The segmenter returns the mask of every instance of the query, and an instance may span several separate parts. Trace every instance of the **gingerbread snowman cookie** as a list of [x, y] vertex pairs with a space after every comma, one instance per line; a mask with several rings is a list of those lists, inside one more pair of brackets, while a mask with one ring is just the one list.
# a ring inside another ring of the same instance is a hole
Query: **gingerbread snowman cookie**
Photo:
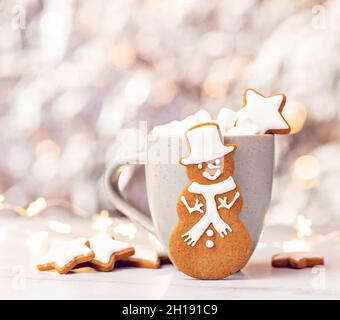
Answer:
[[233, 153], [237, 150], [237, 145], [224, 145], [220, 132], [219, 127], [216, 123], [204, 123], [193, 127], [186, 132], [187, 143], [190, 150], [189, 156], [180, 159], [180, 164], [186, 166], [186, 172], [190, 181], [180, 195], [177, 204], [178, 222], [170, 235], [169, 252], [172, 260], [179, 270], [194, 278], [203, 279], [222, 279], [242, 269], [250, 257], [252, 245], [251, 237], [239, 217], [242, 207], [242, 195], [232, 176], [234, 169]]

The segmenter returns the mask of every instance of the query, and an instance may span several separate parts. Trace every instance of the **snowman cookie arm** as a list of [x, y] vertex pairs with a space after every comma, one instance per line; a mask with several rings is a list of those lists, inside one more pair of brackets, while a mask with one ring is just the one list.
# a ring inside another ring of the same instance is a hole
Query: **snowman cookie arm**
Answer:
[[[194, 182], [190, 184], [189, 184], [186, 189], [182, 194], [180, 197], [180, 204], [184, 206], [189, 213], [190, 214], [194, 213], [195, 212], [204, 213], [204, 205], [203, 198], [201, 192], [201, 191], [197, 186], [199, 185], [195, 182]], [[193, 199], [191, 198], [195, 197], [195, 202], [193, 206], [190, 206], [187, 199]]]
[[189, 205], [184, 195], [182, 195], [180, 199], [181, 199], [181, 201], [190, 214], [194, 213], [195, 212], [204, 213], [203, 209], [201, 208], [205, 205], [204, 204], [200, 202], [198, 198], [196, 198], [194, 206], [192, 207]]
[[217, 202], [216, 200], [217, 209], [225, 209], [230, 210], [235, 204], [241, 200], [241, 194], [238, 188], [237, 188], [231, 192], [226, 193], [222, 195], [217, 196]]

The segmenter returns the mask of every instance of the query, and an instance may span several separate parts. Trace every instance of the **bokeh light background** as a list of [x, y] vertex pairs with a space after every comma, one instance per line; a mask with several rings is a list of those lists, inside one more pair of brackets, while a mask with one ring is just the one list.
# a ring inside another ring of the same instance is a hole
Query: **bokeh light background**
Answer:
[[[111, 1], [97, 0], [22, 0], [12, 1], [0, 0], [0, 210], [0, 214], [10, 215], [17, 214], [35, 216], [49, 206], [64, 206], [66, 215], [90, 216], [107, 209], [116, 214], [106, 198], [102, 188], [102, 176], [106, 163], [116, 156], [121, 137], [140, 120], [146, 120], [149, 127], [176, 119], [180, 119], [204, 107], [214, 115], [224, 106], [237, 110], [241, 107], [243, 90], [247, 87], [254, 87], [264, 93], [283, 92], [288, 98], [285, 114], [293, 129], [294, 134], [277, 138], [277, 162], [272, 205], [267, 222], [283, 224], [329, 224], [340, 222], [339, 198], [340, 188], [340, 117], [339, 113], [340, 95], [340, 6], [338, 1], [288, 0], [267, 1], [253, 0], [115, 0]], [[145, 194], [138, 188], [131, 188], [132, 199], [145, 199]], [[135, 180], [143, 180], [140, 173]]]

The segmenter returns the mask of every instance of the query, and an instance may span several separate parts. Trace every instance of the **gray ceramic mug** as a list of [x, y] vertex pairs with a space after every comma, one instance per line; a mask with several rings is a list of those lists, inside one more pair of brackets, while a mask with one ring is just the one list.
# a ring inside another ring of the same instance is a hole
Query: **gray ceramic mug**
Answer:
[[[139, 159], [145, 166], [145, 171], [148, 202], [151, 214], [151, 219], [139, 211], [126, 201], [120, 192], [118, 183], [120, 174], [125, 166], [135, 162], [137, 156], [128, 157], [124, 160], [114, 161], [108, 166], [104, 178], [105, 189], [109, 199], [118, 210], [129, 218], [157, 236], [167, 250], [169, 236], [177, 221], [176, 204], [180, 193], [188, 183], [185, 167], [177, 163], [179, 158], [186, 155], [188, 151], [186, 145], [180, 138], [156, 137], [149, 135], [146, 140], [146, 151]], [[232, 136], [224, 137], [224, 143], [237, 144], [238, 146], [234, 156], [235, 162], [234, 181], [238, 184], [244, 200], [243, 207], [240, 217], [247, 228], [252, 238], [254, 251], [263, 229], [264, 219], [270, 203], [272, 188], [274, 160], [274, 135], [265, 134], [263, 135], [241, 136]], [[163, 139], [161, 142], [163, 153], [168, 152], [165, 159], [160, 160], [159, 153], [159, 147], [155, 148], [155, 144], [159, 145], [159, 139]]]

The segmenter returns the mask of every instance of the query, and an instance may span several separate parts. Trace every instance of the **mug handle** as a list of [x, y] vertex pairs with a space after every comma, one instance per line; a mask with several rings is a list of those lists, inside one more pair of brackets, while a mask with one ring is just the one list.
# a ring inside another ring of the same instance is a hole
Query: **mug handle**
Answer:
[[115, 160], [110, 163], [106, 169], [104, 176], [104, 188], [109, 199], [113, 204], [117, 210], [133, 221], [136, 222], [144, 228], [151, 233], [155, 235], [154, 227], [151, 219], [127, 202], [123, 197], [119, 187], [119, 179], [121, 174], [126, 167], [133, 164], [133, 162], [136, 162], [136, 158], [143, 158], [141, 157], [135, 156], [131, 159], [127, 158], [119, 161]]

